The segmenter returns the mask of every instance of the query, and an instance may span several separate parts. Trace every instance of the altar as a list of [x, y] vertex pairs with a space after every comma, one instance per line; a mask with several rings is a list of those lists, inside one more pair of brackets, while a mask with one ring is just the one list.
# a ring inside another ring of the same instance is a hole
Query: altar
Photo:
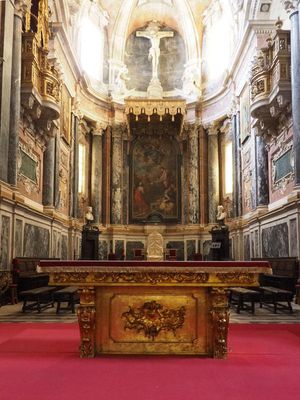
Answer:
[[158, 262], [136, 261], [99, 261], [86, 260], [82, 261], [41, 261], [37, 271], [50, 274], [50, 285], [61, 286], [79, 286], [80, 304], [78, 310], [78, 319], [81, 338], [80, 353], [81, 358], [89, 358], [104, 354], [120, 354], [193, 355], [218, 358], [227, 358], [227, 336], [229, 320], [228, 299], [227, 293], [229, 287], [237, 287], [258, 286], [259, 273], [272, 273], [268, 262], [182, 262], [166, 261]]

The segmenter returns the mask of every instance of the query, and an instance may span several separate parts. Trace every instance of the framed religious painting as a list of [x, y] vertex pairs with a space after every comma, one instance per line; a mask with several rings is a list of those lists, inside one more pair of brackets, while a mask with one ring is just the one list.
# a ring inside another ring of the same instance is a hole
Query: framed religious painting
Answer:
[[67, 143], [70, 143], [71, 131], [71, 97], [68, 90], [65, 85], [62, 86], [61, 99], [61, 117], [60, 121], [61, 131], [61, 135]]
[[246, 84], [241, 94], [240, 99], [240, 133], [241, 143], [243, 143], [250, 135], [251, 131], [251, 127], [250, 122], [251, 122], [250, 111], [250, 85]]
[[168, 136], [162, 136], [149, 135], [138, 137], [133, 143], [132, 147], [131, 168], [131, 182], [130, 211], [131, 221], [136, 223], [148, 221], [149, 222], [178, 222], [180, 213], [180, 185], [179, 160], [176, 140], [172, 137]]

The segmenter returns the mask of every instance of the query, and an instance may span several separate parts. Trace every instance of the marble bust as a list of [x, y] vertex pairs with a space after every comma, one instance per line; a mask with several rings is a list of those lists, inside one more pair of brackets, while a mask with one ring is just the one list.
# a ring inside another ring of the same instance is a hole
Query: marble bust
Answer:
[[86, 223], [87, 225], [91, 224], [94, 220], [94, 215], [93, 217], [92, 211], [93, 211], [91, 206], [88, 206], [86, 211], [85, 216]]
[[217, 218], [216, 216], [217, 221], [220, 225], [224, 225], [224, 222], [227, 215], [225, 211], [223, 206], [221, 205], [220, 204], [217, 208]]

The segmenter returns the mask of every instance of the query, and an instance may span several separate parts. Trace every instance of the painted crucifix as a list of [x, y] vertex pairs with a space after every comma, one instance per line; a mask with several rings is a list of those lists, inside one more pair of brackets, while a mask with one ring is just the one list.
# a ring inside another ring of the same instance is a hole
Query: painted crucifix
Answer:
[[136, 34], [137, 37], [144, 37], [150, 40], [151, 45], [148, 58], [152, 60], [152, 80], [158, 79], [158, 69], [160, 53], [160, 39], [166, 37], [173, 37], [175, 32], [169, 31], [159, 31], [159, 23], [156, 21], [150, 21], [147, 27], [144, 31], [137, 31]]

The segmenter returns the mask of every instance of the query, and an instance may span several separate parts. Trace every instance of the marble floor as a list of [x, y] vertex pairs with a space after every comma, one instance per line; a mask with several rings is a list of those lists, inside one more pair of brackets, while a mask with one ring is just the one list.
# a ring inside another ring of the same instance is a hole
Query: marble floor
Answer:
[[[77, 321], [76, 313], [72, 315], [71, 311], [62, 310], [59, 314], [56, 314], [56, 308], [48, 308], [39, 313], [35, 312], [30, 312], [22, 313], [22, 303], [20, 302], [15, 305], [7, 305], [0, 307], [0, 322], [52, 322], [71, 323]], [[238, 315], [235, 310], [235, 307], [231, 307], [230, 312], [230, 322], [233, 323], [300, 323], [300, 305], [293, 304], [293, 314], [291, 314], [287, 311], [279, 310], [276, 315], [272, 311], [272, 309], [264, 307], [260, 309], [257, 305], [254, 315], [246, 311], [242, 311]]]

